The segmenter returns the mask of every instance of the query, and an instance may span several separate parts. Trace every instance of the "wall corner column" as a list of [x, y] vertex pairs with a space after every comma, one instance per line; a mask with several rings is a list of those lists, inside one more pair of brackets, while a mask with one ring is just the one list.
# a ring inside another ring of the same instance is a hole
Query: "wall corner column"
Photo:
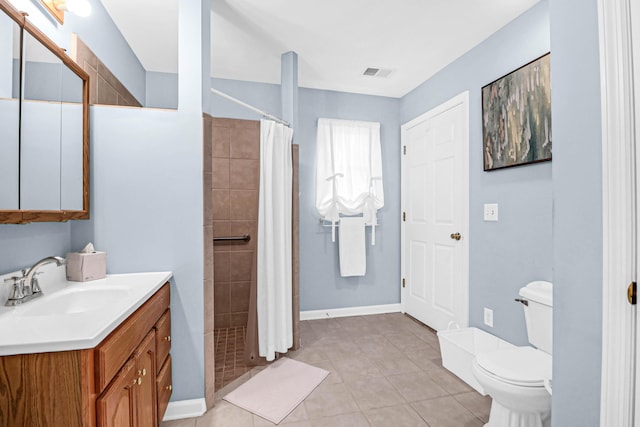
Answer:
[[293, 135], [294, 143], [298, 129], [298, 56], [296, 52], [290, 51], [281, 55], [281, 91], [282, 113], [282, 118], [290, 124], [294, 132]]
[[[292, 351], [300, 348], [300, 271], [299, 234], [300, 230], [299, 221], [298, 156], [299, 145], [294, 145], [292, 149], [293, 161], [293, 177], [292, 248], [292, 302], [293, 344]], [[282, 119], [288, 122], [293, 130], [293, 143], [295, 144], [299, 129], [298, 114], [299, 109], [298, 96], [298, 56], [296, 52], [290, 51], [281, 55], [281, 89]]]

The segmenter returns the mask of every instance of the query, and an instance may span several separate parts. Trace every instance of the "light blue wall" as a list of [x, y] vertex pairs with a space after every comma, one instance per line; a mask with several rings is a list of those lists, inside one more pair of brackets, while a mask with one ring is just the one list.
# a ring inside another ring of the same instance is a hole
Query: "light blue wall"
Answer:
[[[487, 172], [483, 172], [481, 88], [487, 84], [549, 51], [549, 4], [542, 1], [404, 97], [401, 106], [401, 122], [405, 123], [410, 120], [464, 91], [469, 91], [470, 111], [470, 233], [468, 240], [470, 249], [469, 282], [470, 307], [469, 312], [470, 324], [484, 329], [516, 344], [526, 344], [527, 340], [524, 316], [521, 305], [515, 302], [519, 288], [534, 280], [552, 280], [552, 184], [551, 163], [545, 163]], [[483, 203], [499, 203], [499, 222], [485, 222], [483, 219]], [[494, 328], [488, 328], [483, 325], [483, 307], [494, 309]]]
[[[299, 144], [300, 222], [300, 260], [301, 282], [300, 286], [301, 310], [311, 310], [400, 303], [400, 144], [399, 99], [311, 89], [299, 88], [299, 132], [294, 141]], [[367, 227], [367, 274], [363, 277], [341, 278], [339, 271], [339, 263], [337, 243], [331, 243], [331, 229], [321, 225], [315, 206], [315, 155], [317, 124], [318, 118], [331, 118], [380, 122], [385, 205], [379, 212], [378, 220], [381, 225], [376, 229], [376, 246], [370, 246], [370, 227]]]
[[553, 258], [554, 266], [554, 334], [553, 401], [552, 422], [553, 426], [599, 426], [600, 408], [602, 332], [602, 253], [602, 146], [601, 135], [599, 38], [596, 0], [551, 0], [551, 37], [553, 54], [551, 59], [554, 148], [553, 172], [554, 214]]
[[[48, 63], [32, 61], [27, 61], [24, 67], [23, 94], [23, 99], [28, 100], [36, 100], [56, 102], [67, 102], [82, 103], [82, 91], [83, 83], [82, 79], [61, 63]], [[16, 89], [13, 95], [17, 98], [18, 94]]]
[[203, 397], [203, 303], [202, 168], [201, 119], [197, 121], [178, 111], [146, 109], [129, 109], [94, 106], [92, 110], [92, 157], [91, 222], [74, 222], [72, 226], [73, 249], [78, 250], [89, 241], [93, 241], [97, 249], [107, 251], [107, 272], [114, 273], [173, 270], [174, 274], [171, 288], [173, 377], [174, 391], [172, 400], [193, 399]]
[[18, 126], [19, 114], [19, 105], [17, 99], [0, 99], [0, 140], [3, 142], [0, 145], [0, 183], [0, 209], [18, 209], [19, 205], [19, 134]]
[[297, 52], [289, 51], [281, 55], [281, 118], [290, 124], [295, 134], [299, 131], [298, 124], [299, 109], [298, 56]]
[[178, 105], [178, 74], [170, 73], [153, 72], [147, 71], [146, 74], [146, 107], [155, 108], [162, 108], [175, 109]]
[[[277, 117], [281, 117], [281, 100], [280, 85], [212, 78], [210, 86], [258, 108]], [[261, 120], [260, 115], [248, 109], [210, 92], [211, 94], [210, 109], [209, 114], [214, 117], [219, 117], [252, 120]]]
[[29, 267], [40, 259], [51, 255], [64, 256], [71, 250], [70, 241], [70, 223], [36, 223], [23, 225], [0, 225], [0, 272], [5, 273]]
[[13, 91], [13, 83], [15, 78], [14, 57], [14, 50], [17, 43], [17, 38], [14, 37], [14, 28], [18, 27], [14, 21], [4, 14], [0, 14], [0, 38], [3, 42], [0, 46], [0, 98], [11, 98]]

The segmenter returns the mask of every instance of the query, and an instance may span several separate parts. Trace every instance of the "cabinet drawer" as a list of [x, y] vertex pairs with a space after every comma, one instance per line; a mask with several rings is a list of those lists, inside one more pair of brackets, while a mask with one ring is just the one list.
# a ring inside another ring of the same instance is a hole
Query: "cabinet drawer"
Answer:
[[171, 318], [170, 311], [168, 308], [166, 311], [157, 323], [155, 327], [156, 331], [156, 341], [157, 373], [159, 372], [164, 361], [170, 352], [171, 346]]
[[95, 349], [96, 388], [98, 394], [105, 388], [131, 355], [135, 349], [154, 326], [169, 305], [170, 299], [170, 293], [169, 284], [167, 283], [104, 340]]
[[158, 422], [161, 422], [163, 418], [170, 398], [172, 393], [172, 380], [171, 357], [170, 354], [158, 374], [156, 383], [157, 385], [158, 413]]

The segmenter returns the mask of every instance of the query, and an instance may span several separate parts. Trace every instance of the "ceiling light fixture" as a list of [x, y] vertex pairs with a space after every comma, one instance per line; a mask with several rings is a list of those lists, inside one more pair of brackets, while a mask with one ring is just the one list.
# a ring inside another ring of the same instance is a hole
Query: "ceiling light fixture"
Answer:
[[92, 8], [89, 0], [39, 0], [56, 19], [59, 23], [64, 24], [64, 12], [67, 11], [81, 17], [85, 17], [91, 14]]

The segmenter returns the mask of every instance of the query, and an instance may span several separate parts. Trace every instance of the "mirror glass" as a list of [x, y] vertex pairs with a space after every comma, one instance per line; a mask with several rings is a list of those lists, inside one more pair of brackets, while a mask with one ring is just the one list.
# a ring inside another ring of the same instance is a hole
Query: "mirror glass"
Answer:
[[23, 95], [21, 117], [21, 133], [20, 210], [82, 210], [83, 180], [83, 80], [72, 71], [53, 53], [27, 32], [23, 34]]
[[83, 210], [83, 204], [83, 87], [83, 80], [70, 69], [65, 66], [62, 71], [62, 85], [61, 140], [61, 173], [60, 177], [61, 189], [61, 210]]
[[0, 13], [0, 40], [4, 40], [0, 45], [0, 184], [0, 210], [19, 210], [19, 103], [20, 81], [20, 37], [21, 27], [7, 15]]
[[23, 96], [21, 116], [21, 143], [20, 206], [22, 210], [60, 210], [61, 187], [60, 182], [61, 150], [62, 84], [62, 61], [26, 31], [23, 36]]

